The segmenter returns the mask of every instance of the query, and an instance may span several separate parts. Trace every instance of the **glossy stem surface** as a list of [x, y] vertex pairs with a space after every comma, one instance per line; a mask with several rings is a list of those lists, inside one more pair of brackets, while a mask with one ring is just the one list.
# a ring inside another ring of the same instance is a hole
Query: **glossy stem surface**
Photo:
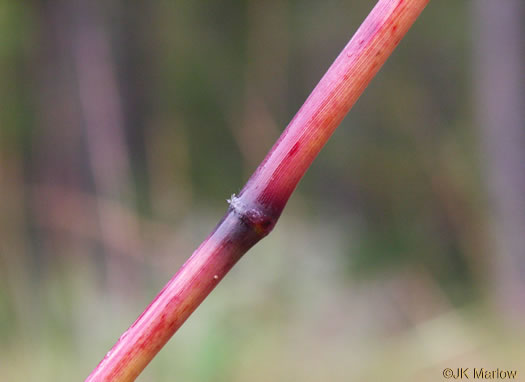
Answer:
[[176, 331], [246, 251], [271, 231], [290, 196], [300, 180], [325, 143], [430, 0], [380, 0], [331, 66], [237, 197], [232, 195], [228, 211], [212, 233], [199, 247], [128, 330], [120, 338], [85, 381], [133, 381]]

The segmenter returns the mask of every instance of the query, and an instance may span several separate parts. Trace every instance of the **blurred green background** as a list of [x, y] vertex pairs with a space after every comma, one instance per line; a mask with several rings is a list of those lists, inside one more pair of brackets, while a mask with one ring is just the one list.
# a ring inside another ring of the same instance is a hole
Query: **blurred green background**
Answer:
[[[146, 2], [67, 0], [30, 1], [0, 0], [0, 381], [82, 381], [226, 212], [226, 199], [241, 187], [373, 6], [374, 0], [280, 1], [247, 0], [210, 2], [157, 0]], [[152, 362], [138, 381], [441, 381], [444, 367], [510, 368], [525, 376], [525, 53], [525, 4], [519, 0], [434, 0], [429, 5], [306, 174], [272, 234], [248, 253]]]

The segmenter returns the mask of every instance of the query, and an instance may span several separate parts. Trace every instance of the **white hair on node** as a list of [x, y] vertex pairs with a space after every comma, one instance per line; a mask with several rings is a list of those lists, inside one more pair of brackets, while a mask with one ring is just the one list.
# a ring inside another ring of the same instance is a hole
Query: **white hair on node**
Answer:
[[247, 218], [252, 221], [255, 219], [262, 219], [265, 215], [256, 209], [249, 208], [243, 203], [241, 201], [235, 194], [231, 194], [233, 195], [227, 201], [232, 209], [239, 215]]

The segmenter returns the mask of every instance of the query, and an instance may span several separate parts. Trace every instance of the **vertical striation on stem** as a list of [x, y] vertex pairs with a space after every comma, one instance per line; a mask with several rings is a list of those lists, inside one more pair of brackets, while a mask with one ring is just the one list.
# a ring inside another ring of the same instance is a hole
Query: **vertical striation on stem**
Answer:
[[352, 38], [330, 67], [238, 196], [233, 195], [229, 201], [230, 206], [226, 214], [210, 235], [199, 247], [128, 330], [122, 336], [85, 381], [133, 381], [175, 332], [247, 250], [268, 234], [273, 229], [289, 198], [300, 180], [325, 143], [430, 0], [380, 0]]

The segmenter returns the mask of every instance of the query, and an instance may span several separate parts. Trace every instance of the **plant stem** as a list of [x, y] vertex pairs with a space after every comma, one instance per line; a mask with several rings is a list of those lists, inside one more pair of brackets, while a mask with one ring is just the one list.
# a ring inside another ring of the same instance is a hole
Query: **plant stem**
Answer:
[[227, 213], [211, 234], [199, 247], [129, 329], [125, 332], [92, 373], [85, 381], [133, 381], [162, 347], [246, 251], [271, 231], [298, 183], [322, 147], [430, 0], [380, 0], [332, 65], [237, 197], [233, 194]]

